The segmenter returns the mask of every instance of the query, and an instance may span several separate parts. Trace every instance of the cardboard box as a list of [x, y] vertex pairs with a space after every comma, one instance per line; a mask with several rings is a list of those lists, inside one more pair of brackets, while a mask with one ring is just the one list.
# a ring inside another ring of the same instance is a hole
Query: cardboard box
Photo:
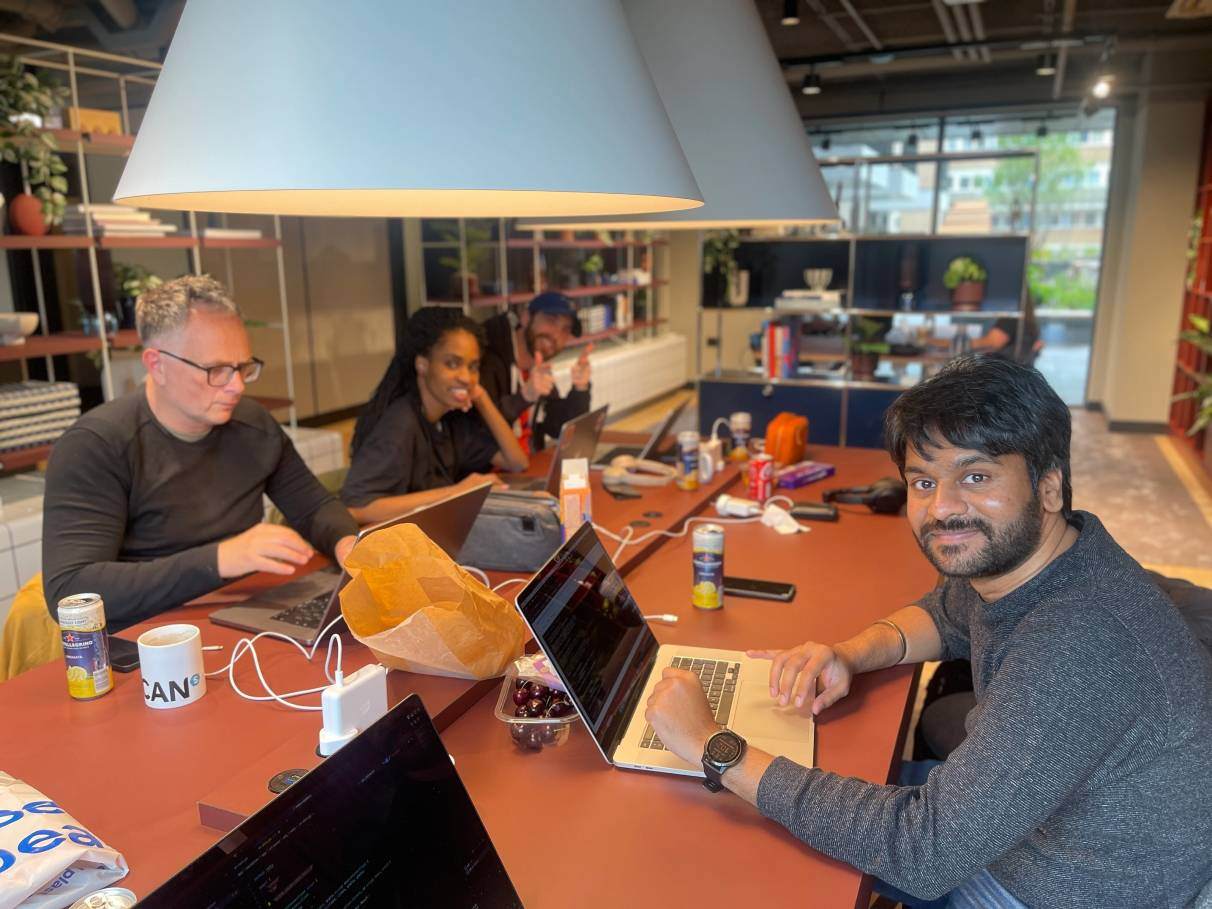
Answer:
[[67, 109], [69, 129], [82, 132], [119, 135], [123, 133], [120, 113], [99, 109], [69, 107]]

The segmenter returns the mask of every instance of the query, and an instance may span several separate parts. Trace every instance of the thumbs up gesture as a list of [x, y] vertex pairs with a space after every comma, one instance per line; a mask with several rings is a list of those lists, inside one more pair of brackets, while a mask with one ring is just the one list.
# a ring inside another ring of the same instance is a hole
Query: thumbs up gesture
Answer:
[[570, 373], [573, 386], [580, 391], [587, 390], [591, 380], [591, 368], [589, 357], [593, 350], [593, 344], [588, 344], [571, 368]]
[[528, 402], [532, 403], [552, 392], [555, 386], [555, 382], [550, 365], [546, 364], [541, 353], [536, 352], [534, 356], [534, 365], [522, 389], [523, 396]]

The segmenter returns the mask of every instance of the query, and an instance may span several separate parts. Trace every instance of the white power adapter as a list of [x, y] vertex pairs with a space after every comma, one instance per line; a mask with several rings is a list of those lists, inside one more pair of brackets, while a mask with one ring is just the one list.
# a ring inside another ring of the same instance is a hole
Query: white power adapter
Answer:
[[380, 664], [369, 664], [343, 679], [339, 671], [335, 682], [321, 692], [323, 726], [319, 734], [319, 754], [329, 756], [384, 715], [387, 711], [387, 669]]

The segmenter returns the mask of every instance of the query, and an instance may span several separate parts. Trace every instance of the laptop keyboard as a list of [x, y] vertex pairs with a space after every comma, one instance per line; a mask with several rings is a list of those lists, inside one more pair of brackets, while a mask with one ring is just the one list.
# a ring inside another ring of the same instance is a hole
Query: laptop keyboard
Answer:
[[[740, 663], [736, 662], [694, 659], [687, 657], [675, 657], [671, 663], [672, 668], [687, 670], [698, 676], [711, 706], [716, 723], [726, 724], [734, 698]], [[657, 750], [666, 750], [650, 723], [646, 727], [641, 740], [641, 747]]]
[[271, 619], [305, 628], [318, 629], [323, 618], [332, 594], [328, 592], [312, 598], [306, 601], [272, 615]]

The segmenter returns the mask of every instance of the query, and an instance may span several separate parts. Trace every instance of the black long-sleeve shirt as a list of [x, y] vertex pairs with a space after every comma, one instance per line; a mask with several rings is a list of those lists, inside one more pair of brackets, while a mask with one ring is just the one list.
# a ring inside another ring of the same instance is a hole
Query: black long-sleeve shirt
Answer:
[[480, 382], [507, 422], [511, 424], [527, 409], [534, 406], [537, 417], [532, 426], [532, 451], [542, 451], [548, 437], [557, 438], [564, 423], [571, 419], [589, 412], [591, 401], [591, 391], [572, 388], [566, 396], [561, 397], [557, 389], [533, 405], [512, 388], [512, 368], [515, 363], [513, 340], [513, 327], [507, 315], [502, 314], [488, 319], [484, 324], [487, 342], [481, 361]]
[[877, 785], [776, 759], [760, 780], [757, 806], [808, 844], [920, 897], [938, 897], [986, 867], [1007, 890], [1027, 905], [1077, 909], [1088, 907], [1184, 907], [1212, 875], [1212, 656], [1196, 639], [1172, 603], [1090, 514], [1078, 512], [1072, 520], [1081, 533], [1076, 543], [1035, 577], [996, 602], [984, 603], [966, 580], [952, 579], [920, 602], [936, 623], [947, 657], [972, 660], [976, 706], [967, 719], [968, 737], [919, 787]]
[[77, 592], [101, 593], [110, 630], [119, 630], [222, 586], [217, 561], [218, 542], [245, 531], [263, 519], [263, 493], [279, 508], [291, 526], [320, 551], [332, 556], [336, 542], [359, 529], [347, 510], [323, 488], [300, 457], [288, 436], [261, 405], [244, 398], [228, 423], [214, 427], [203, 439], [191, 442], [175, 437], [154, 419], [143, 388], [84, 414], [55, 444], [47, 469], [43, 535], [44, 593], [52, 615], [60, 598]]

